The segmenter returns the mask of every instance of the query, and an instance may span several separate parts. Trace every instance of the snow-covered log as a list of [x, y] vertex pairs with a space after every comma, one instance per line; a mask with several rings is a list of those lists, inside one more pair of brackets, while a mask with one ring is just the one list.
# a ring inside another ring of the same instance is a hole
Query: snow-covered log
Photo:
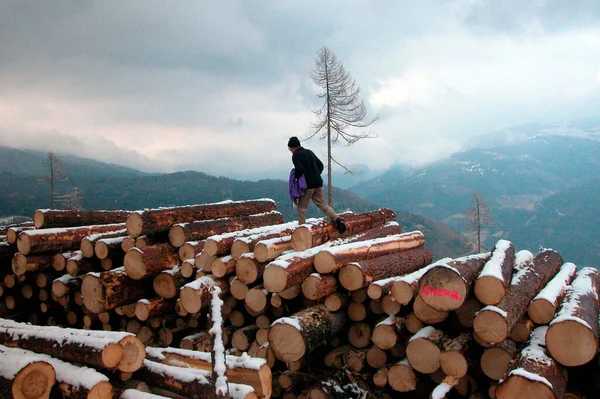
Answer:
[[[125, 237], [126, 235], [126, 230], [125, 228], [115, 231], [96, 234], [90, 235], [85, 237], [81, 240], [80, 249], [84, 257], [89, 258], [93, 257], [95, 253], [95, 246], [97, 242], [101, 239], [106, 238]], [[122, 240], [122, 238], [119, 242], [119, 247]]]
[[56, 380], [56, 374], [52, 365], [51, 365], [34, 352], [13, 350], [4, 346], [0, 346], [0, 397], [4, 398], [29, 399], [48, 399], [52, 388]]
[[[236, 261], [243, 255], [241, 254], [253, 253], [255, 247], [258, 242], [283, 237], [291, 237], [293, 231], [298, 225], [298, 221], [296, 221], [276, 225], [257, 228], [230, 234], [234, 239], [231, 245], [231, 254]], [[315, 219], [310, 219], [307, 221], [312, 221]]]
[[565, 294], [568, 287], [574, 279], [577, 272], [577, 267], [573, 263], [567, 262], [561, 268], [554, 278], [550, 281], [530, 303], [527, 312], [530, 319], [538, 325], [544, 325], [549, 323], [554, 316]]
[[198, 241], [186, 241], [183, 245], [179, 247], [178, 252], [179, 257], [182, 262], [188, 259], [193, 259], [197, 255], [202, 252], [205, 245], [206, 240], [200, 240]]
[[117, 210], [113, 211], [101, 210], [67, 210], [45, 209], [40, 209], [35, 211], [33, 219], [33, 223], [37, 229], [45, 229], [59, 227], [66, 227], [92, 225], [99, 225], [120, 223], [124, 223], [131, 212], [127, 210]]
[[336, 291], [338, 284], [338, 279], [331, 275], [322, 275], [318, 273], [312, 273], [311, 275], [304, 279], [301, 286], [303, 295], [310, 300], [319, 300], [328, 296]]
[[176, 266], [171, 269], [164, 270], [153, 279], [153, 288], [157, 295], [166, 299], [171, 299], [177, 296], [181, 287], [191, 280], [182, 276], [182, 266]]
[[229, 293], [229, 285], [227, 280], [217, 278], [211, 275], [207, 275], [202, 277], [183, 286], [180, 291], [181, 304], [186, 311], [190, 313], [196, 313], [209, 304], [211, 296], [210, 293], [210, 288], [217, 285], [221, 291], [221, 295]]
[[403, 305], [408, 304], [413, 298], [418, 291], [419, 283], [422, 276], [428, 271], [438, 265], [443, 264], [452, 260], [451, 258], [444, 258], [411, 273], [402, 276], [392, 277], [394, 279], [392, 284], [391, 293], [396, 301], [397, 302]]
[[429, 326], [423, 328], [413, 336], [410, 339], [406, 348], [406, 356], [412, 367], [416, 370], [422, 373], [429, 374], [434, 372], [440, 368], [440, 361], [441, 351], [444, 345], [448, 340], [446, 334], [442, 331]]
[[96, 256], [100, 259], [105, 259], [117, 253], [122, 253], [122, 245], [123, 241], [128, 237], [122, 234], [114, 237], [103, 237], [95, 241], [94, 248], [94, 252]]
[[491, 252], [491, 258], [486, 262], [477, 279], [474, 285], [474, 291], [476, 296], [480, 302], [486, 305], [495, 305], [499, 303], [506, 294], [507, 289], [511, 279], [515, 259], [515, 250], [513, 244], [509, 241], [501, 239], [495, 245]]
[[577, 272], [576, 276], [568, 290], [562, 303], [556, 315], [550, 324], [546, 338], [548, 349], [553, 358], [565, 366], [577, 366], [585, 364], [592, 360], [598, 350], [599, 327], [598, 322], [600, 278], [600, 274], [597, 269], [586, 267]]
[[265, 262], [273, 260], [282, 254], [283, 252], [288, 251], [293, 249], [291, 243], [291, 236], [283, 236], [257, 242], [254, 247], [253, 254], [257, 261], [261, 262]]
[[139, 280], [145, 277], [150, 277], [155, 276], [162, 271], [173, 268], [179, 264], [179, 256], [176, 248], [167, 243], [162, 243], [147, 247], [142, 250], [138, 248], [132, 248], [125, 254], [124, 261], [125, 270], [131, 279]]

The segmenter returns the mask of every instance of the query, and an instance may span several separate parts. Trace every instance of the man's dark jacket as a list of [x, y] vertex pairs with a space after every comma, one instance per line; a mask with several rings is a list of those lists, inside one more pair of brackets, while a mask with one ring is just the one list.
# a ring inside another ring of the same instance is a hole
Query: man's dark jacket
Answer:
[[324, 168], [324, 165], [312, 151], [299, 146], [299, 148], [292, 154], [292, 159], [295, 169], [295, 177], [298, 178], [302, 175], [305, 177], [308, 189], [319, 188], [323, 186], [323, 181], [321, 177], [321, 174]]

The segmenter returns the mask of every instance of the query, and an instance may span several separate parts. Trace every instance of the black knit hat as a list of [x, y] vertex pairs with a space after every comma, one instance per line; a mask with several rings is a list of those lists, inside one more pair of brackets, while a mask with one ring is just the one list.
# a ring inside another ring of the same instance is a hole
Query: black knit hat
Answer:
[[288, 148], [296, 148], [301, 146], [300, 143], [299, 139], [295, 136], [294, 136], [289, 139], [288, 144], [287, 143]]

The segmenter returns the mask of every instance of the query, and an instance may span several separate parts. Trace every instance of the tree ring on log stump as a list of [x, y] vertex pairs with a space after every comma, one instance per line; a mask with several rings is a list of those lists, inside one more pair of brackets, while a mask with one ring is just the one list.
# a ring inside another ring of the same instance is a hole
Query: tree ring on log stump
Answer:
[[440, 368], [440, 358], [441, 352], [438, 346], [434, 343], [424, 338], [418, 338], [409, 342], [406, 349], [406, 355], [412, 367], [421, 373], [430, 374], [434, 372]]
[[435, 309], [442, 311], [449, 311], [458, 309], [463, 303], [467, 295], [467, 287], [465, 281], [455, 270], [441, 266], [432, 268], [423, 275], [420, 281], [418, 294], [426, 304]]
[[126, 225], [127, 231], [132, 238], [136, 238], [140, 236], [142, 232], [143, 228], [143, 223], [142, 216], [136, 212], [129, 215], [126, 220]]
[[506, 351], [500, 348], [495, 348], [491, 347], [485, 351], [481, 358], [481, 367], [486, 376], [494, 380], [499, 381], [505, 374], [513, 357]]
[[593, 359], [597, 352], [598, 348], [598, 341], [593, 332], [586, 326], [574, 320], [567, 320], [552, 325], [548, 328], [546, 336], [546, 344], [550, 353], [555, 360], [563, 365], [570, 367], [584, 365]]
[[294, 230], [291, 240], [292, 246], [294, 250], [299, 251], [303, 251], [312, 247], [312, 234], [308, 227], [300, 226]]
[[49, 363], [38, 361], [25, 367], [22, 371], [18, 373], [13, 382], [12, 387], [13, 398], [20, 399], [35, 399], [49, 396], [51, 388], [54, 385], [56, 376], [54, 368]]
[[500, 343], [506, 339], [509, 333], [506, 319], [500, 314], [494, 311], [488, 310], [483, 310], [474, 318], [473, 327], [478, 336], [483, 340], [492, 344]]
[[306, 347], [302, 333], [293, 326], [283, 323], [278, 323], [271, 327], [269, 334], [269, 340], [270, 346], [273, 350], [277, 358], [282, 361], [287, 363], [300, 360], [305, 355]]
[[506, 294], [506, 288], [503, 282], [496, 277], [488, 276], [483, 276], [476, 281], [474, 290], [475, 294], [479, 301], [486, 305], [496, 305], [503, 299]]
[[513, 375], [506, 379], [503, 383], [499, 385], [496, 391], [496, 399], [522, 398], [551, 399], [556, 399], [556, 396], [550, 387], [541, 382], [530, 380], [520, 376]]
[[266, 267], [263, 275], [264, 287], [270, 292], [274, 292], [278, 293], [283, 291], [286, 287], [287, 283], [287, 273], [286, 269], [276, 265], [272, 266]]
[[134, 372], [141, 368], [142, 365], [145, 358], [145, 347], [141, 340], [135, 336], [130, 336], [121, 340], [119, 344], [123, 349], [123, 355], [117, 366], [120, 371], [125, 372]]

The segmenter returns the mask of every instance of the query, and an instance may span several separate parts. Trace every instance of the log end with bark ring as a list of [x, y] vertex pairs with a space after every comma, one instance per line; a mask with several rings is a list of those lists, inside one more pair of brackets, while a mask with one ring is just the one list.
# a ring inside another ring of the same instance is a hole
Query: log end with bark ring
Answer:
[[173, 225], [169, 230], [168, 235], [168, 239], [171, 244], [172, 245], [177, 248], [181, 247], [186, 241], [186, 236], [185, 234], [184, 227], [180, 225]]
[[141, 368], [145, 357], [145, 346], [138, 337], [132, 335], [122, 339], [119, 343], [123, 350], [123, 355], [117, 367], [121, 372], [133, 373]]
[[481, 358], [481, 366], [483, 373], [491, 379], [500, 381], [508, 370], [509, 364], [512, 360], [513, 357], [506, 351], [500, 348], [495, 348], [493, 347], [486, 350], [485, 351]]
[[81, 241], [80, 245], [80, 249], [82, 253], [82, 255], [86, 258], [90, 258], [94, 256], [94, 244], [93, 244], [87, 239], [85, 239]]
[[39, 229], [43, 227], [44, 226], [45, 218], [44, 212], [40, 210], [36, 210], [33, 217], [33, 221], [35, 228]]
[[473, 323], [473, 327], [479, 338], [486, 342], [493, 344], [499, 343], [508, 338], [509, 332], [506, 320], [502, 315], [494, 311], [488, 310], [484, 310], [476, 315]]
[[406, 355], [412, 367], [421, 373], [430, 374], [434, 372], [440, 368], [440, 358], [441, 352], [439, 348], [436, 344], [425, 338], [417, 338], [409, 342], [406, 348]]
[[216, 242], [212, 239], [207, 239], [204, 246], [203, 250], [207, 255], [212, 256], [216, 256], [218, 252], [218, 246]]
[[335, 257], [331, 252], [324, 250], [326, 251], [321, 251], [315, 256], [314, 261], [314, 265], [317, 272], [322, 274], [326, 274], [334, 272], [337, 268], [336, 264]]
[[379, 348], [383, 350], [388, 350], [394, 347], [398, 341], [398, 337], [394, 328], [390, 325], [379, 325], [374, 328], [372, 339], [374, 344]]
[[105, 311], [105, 288], [101, 283], [99, 278], [89, 274], [84, 277], [81, 287], [81, 291], [85, 307], [93, 313], [101, 313]]
[[442, 311], [449, 311], [457, 309], [462, 305], [467, 295], [467, 291], [468, 287], [462, 277], [454, 270], [447, 267], [439, 266], [441, 267], [434, 267], [426, 272], [420, 279], [418, 295], [426, 304], [435, 309]]
[[495, 277], [489, 276], [484, 276], [477, 279], [474, 286], [474, 291], [475, 295], [479, 301], [485, 305], [496, 305], [503, 299], [506, 294], [506, 289], [505, 285], [502, 281]]
[[532, 301], [528, 307], [527, 313], [530, 319], [535, 323], [539, 325], [544, 325], [549, 323], [553, 319], [556, 312], [556, 307], [546, 299], [539, 298]]
[[339, 310], [343, 305], [343, 298], [338, 294], [331, 294], [331, 295], [326, 296], [324, 304], [330, 311], [335, 312]]
[[235, 240], [232, 244], [230, 252], [231, 252], [232, 259], [239, 260], [243, 254], [252, 252], [249, 245], [243, 241], [239, 240]]
[[259, 312], [263, 311], [266, 307], [267, 303], [267, 296], [263, 290], [254, 288], [249, 290], [245, 298], [245, 304], [251, 311], [255, 312]]
[[24, 233], [20, 233], [17, 240], [17, 244], [18, 252], [24, 255], [30, 254], [29, 253], [31, 249], [31, 241], [30, 237], [26, 234]]
[[15, 253], [11, 261], [11, 267], [14, 274], [18, 276], [24, 275], [27, 271], [27, 260], [26, 256], [21, 253]]
[[141, 214], [137, 212], [134, 212], [127, 217], [126, 222], [126, 226], [128, 234], [133, 238], [136, 238], [142, 235], [143, 227], [143, 222]]
[[367, 292], [367, 294], [371, 299], [376, 300], [380, 300], [383, 295], [384, 294], [383, 289], [379, 284], [372, 284], [368, 287]]
[[50, 392], [56, 381], [56, 374], [54, 368], [49, 363], [42, 361], [35, 361], [21, 369], [12, 382], [12, 390], [13, 398], [18, 399], [28, 399], [49, 398]]
[[168, 299], [174, 298], [177, 295], [178, 291], [172, 276], [165, 273], [161, 273], [156, 276], [153, 281], [153, 288], [157, 295], [163, 298]]
[[270, 292], [274, 292], [278, 293], [284, 291], [287, 285], [287, 273], [286, 269], [280, 266], [276, 265], [270, 265], [264, 269], [263, 278], [264, 283], [264, 287]]
[[312, 248], [312, 232], [308, 227], [304, 226], [300, 226], [293, 231], [291, 240], [292, 248], [297, 251], [303, 251]]
[[302, 292], [305, 297], [312, 300], [317, 300], [319, 296], [318, 287], [320, 280], [319, 276], [312, 275], [306, 278], [305, 278], [302, 284]]
[[146, 267], [144, 261], [142, 252], [138, 250], [129, 250], [125, 255], [124, 259], [124, 263], [125, 271], [129, 277], [135, 280], [139, 280], [143, 278], [146, 274]]
[[370, 345], [371, 341], [372, 332], [371, 327], [369, 323], [361, 322], [353, 323], [350, 327], [347, 334], [350, 344], [359, 349], [365, 348]]
[[272, 326], [268, 334], [270, 346], [274, 352], [276, 357], [280, 360], [287, 363], [297, 361], [303, 358], [306, 352], [306, 345], [302, 333], [292, 325], [283, 323], [279, 323]]
[[125, 251], [125, 254], [128, 250], [134, 247], [135, 247], [135, 240], [133, 237], [127, 236], [129, 237], [125, 237], [123, 241], [121, 243], [121, 247], [124, 253]]
[[269, 260], [269, 247], [262, 242], [258, 242], [255, 246], [253, 252], [256, 259], [260, 262], [265, 262]]
[[349, 291], [354, 291], [359, 289], [363, 287], [363, 282], [364, 278], [362, 270], [358, 264], [351, 263], [343, 267], [340, 271], [338, 277], [341, 285]]
[[249, 259], [244, 257], [240, 257], [237, 261], [236, 266], [236, 275], [241, 282], [245, 284], [250, 284], [254, 282], [258, 279], [258, 271], [255, 264]]
[[[96, 255], [99, 259], [106, 259], [109, 255], [109, 251], [108, 247], [106, 243], [102, 241], [97, 241], [94, 247], [94, 251]], [[83, 252], [83, 247], [82, 250]]]
[[196, 253], [194, 248], [191, 244], [186, 242], [181, 246], [179, 247], [178, 254], [179, 257], [182, 262], [188, 259], [192, 259], [195, 257]]
[[124, 354], [124, 349], [121, 345], [117, 344], [109, 344], [103, 348], [101, 355], [103, 364], [108, 368], [116, 368], [123, 358]]
[[567, 320], [551, 325], [548, 329], [546, 335], [546, 343], [548, 350], [554, 359], [563, 365], [570, 367], [584, 365], [593, 359], [598, 350], [598, 339], [588, 327], [574, 320]]
[[192, 288], [188, 287], [183, 287], [180, 292], [181, 304], [185, 310], [189, 313], [196, 313], [200, 311], [202, 307], [202, 300], [201, 295]]
[[464, 355], [456, 351], [449, 351], [441, 353], [440, 358], [440, 365], [442, 369], [447, 376], [462, 377], [466, 375], [468, 370], [468, 362]]
[[140, 321], [144, 321], [148, 319], [149, 315], [148, 307], [142, 302], [137, 302], [135, 308], [135, 315]]
[[511, 376], [498, 386], [495, 397], [497, 399], [529, 398], [544, 399], [556, 399], [556, 396], [550, 387], [541, 382], [530, 380], [517, 375]]
[[390, 385], [395, 391], [400, 392], [407, 392], [414, 391], [417, 386], [417, 377], [413, 369], [409, 364], [400, 363], [393, 366], [389, 369], [388, 376], [388, 381]]
[[391, 292], [395, 300], [399, 303], [403, 305], [408, 304], [412, 300], [414, 296], [414, 292], [412, 286], [406, 282], [403, 281], [399, 281], [394, 283], [392, 287]]
[[53, 256], [52, 266], [55, 271], [61, 271], [65, 269], [67, 260], [65, 258], [62, 254], [57, 254]]

